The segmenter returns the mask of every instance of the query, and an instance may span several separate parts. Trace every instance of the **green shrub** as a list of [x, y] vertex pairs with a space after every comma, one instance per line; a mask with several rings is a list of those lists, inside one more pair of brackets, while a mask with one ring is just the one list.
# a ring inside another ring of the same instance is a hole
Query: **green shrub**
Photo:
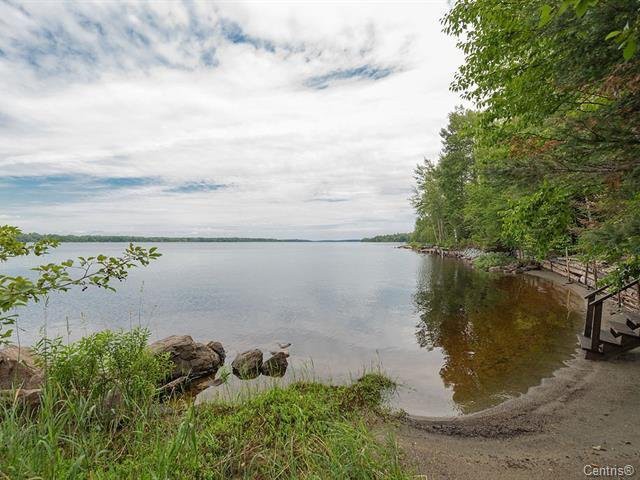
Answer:
[[487, 270], [491, 267], [498, 266], [503, 266], [511, 264], [517, 262], [517, 259], [505, 253], [495, 252], [491, 252], [489, 253], [485, 253], [475, 258], [473, 262], [474, 266], [482, 270]]
[[153, 355], [147, 347], [149, 330], [141, 328], [116, 332], [108, 330], [93, 334], [78, 341], [65, 345], [60, 338], [52, 339], [44, 339], [37, 343], [35, 349], [38, 359], [45, 371], [47, 387], [58, 391], [64, 396], [78, 396], [95, 401], [116, 395], [121, 398], [125, 406], [141, 405], [149, 402], [155, 394], [157, 386], [167, 375], [170, 364], [166, 357]]

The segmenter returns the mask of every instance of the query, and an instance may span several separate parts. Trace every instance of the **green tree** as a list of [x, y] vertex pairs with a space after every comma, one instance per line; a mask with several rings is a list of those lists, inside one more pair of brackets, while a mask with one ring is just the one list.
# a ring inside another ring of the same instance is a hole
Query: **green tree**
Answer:
[[[474, 103], [479, 111], [471, 139], [473, 164], [461, 195], [452, 196], [438, 165], [426, 185], [438, 184], [443, 204], [438, 204], [438, 223], [460, 225], [458, 206], [464, 204], [463, 238], [487, 246], [498, 246], [505, 242], [539, 257], [567, 247], [590, 259], [599, 258], [617, 266], [618, 280], [640, 272], [637, 247], [640, 242], [640, 227], [636, 220], [640, 179], [640, 59], [637, 53], [637, 40], [640, 21], [640, 0], [566, 0], [550, 3], [542, 0], [457, 0], [443, 20], [445, 31], [457, 37], [466, 59], [453, 80], [452, 88]], [[417, 226], [436, 216], [434, 208], [430, 216], [418, 214]]]
[[418, 214], [417, 233], [415, 240], [427, 243], [435, 243], [442, 246], [463, 244], [467, 236], [464, 211], [466, 200], [466, 186], [474, 180], [473, 167], [474, 131], [476, 116], [474, 112], [458, 108], [450, 114], [447, 127], [441, 130], [442, 148], [437, 164], [425, 159], [424, 163], [417, 166], [415, 172], [416, 186], [412, 202]]
[[505, 241], [521, 249], [540, 260], [545, 258], [550, 252], [559, 251], [570, 246], [572, 242], [571, 229], [574, 217], [571, 207], [570, 192], [563, 188], [545, 183], [538, 189], [530, 195], [525, 195], [513, 202], [504, 214], [504, 226], [503, 233]]

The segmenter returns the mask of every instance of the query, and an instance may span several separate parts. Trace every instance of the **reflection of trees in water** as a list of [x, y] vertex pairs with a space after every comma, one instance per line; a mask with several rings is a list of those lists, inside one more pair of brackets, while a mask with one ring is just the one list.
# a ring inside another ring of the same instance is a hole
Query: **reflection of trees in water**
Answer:
[[495, 402], [498, 397], [522, 392], [549, 374], [573, 349], [576, 315], [567, 308], [567, 297], [551, 285], [531, 276], [496, 276], [473, 270], [456, 260], [429, 257], [425, 261], [419, 277], [414, 300], [421, 320], [416, 327], [416, 337], [419, 345], [426, 349], [441, 348], [444, 356], [444, 364], [440, 372], [444, 384], [453, 388], [453, 398], [463, 412], [477, 410]]

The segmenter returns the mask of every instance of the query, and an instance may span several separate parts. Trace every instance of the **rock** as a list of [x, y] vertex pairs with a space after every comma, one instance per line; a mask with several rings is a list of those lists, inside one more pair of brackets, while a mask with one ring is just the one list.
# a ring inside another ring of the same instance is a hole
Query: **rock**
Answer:
[[488, 272], [496, 273], [497, 272], [501, 272], [502, 270], [503, 269], [499, 266], [492, 266], [488, 268]]
[[35, 389], [20, 389], [19, 394], [19, 398], [27, 407], [32, 408], [36, 408], [40, 406], [41, 400], [41, 394], [42, 390], [39, 388]]
[[0, 390], [0, 401], [13, 405], [14, 403], [22, 405], [32, 409], [38, 408], [41, 402], [41, 388], [29, 389], [17, 388], [19, 389], [4, 389]]
[[263, 359], [262, 351], [258, 349], [252, 349], [239, 354], [236, 357], [232, 363], [232, 368], [233, 374], [242, 379], [251, 379], [259, 377]]
[[33, 357], [28, 349], [22, 348], [15, 346], [10, 346], [0, 351], [0, 389], [22, 388], [27, 390], [39, 388], [42, 384], [44, 377], [43, 373], [36, 365]]
[[289, 357], [288, 353], [284, 352], [277, 352], [271, 357], [262, 364], [260, 369], [262, 374], [267, 376], [278, 377], [282, 377], [285, 373], [287, 369], [288, 365], [287, 357]]
[[208, 346], [194, 341], [191, 336], [185, 335], [174, 335], [152, 343], [149, 347], [154, 354], [158, 354], [169, 353], [169, 359], [173, 362], [174, 366], [168, 380], [173, 380], [186, 375], [190, 378], [195, 378], [216, 373], [222, 362], [218, 353]]
[[212, 342], [207, 343], [207, 347], [208, 347], [212, 350], [217, 353], [221, 361], [221, 364], [224, 364], [226, 357], [226, 353], [221, 342], [214, 341], [210, 341]]

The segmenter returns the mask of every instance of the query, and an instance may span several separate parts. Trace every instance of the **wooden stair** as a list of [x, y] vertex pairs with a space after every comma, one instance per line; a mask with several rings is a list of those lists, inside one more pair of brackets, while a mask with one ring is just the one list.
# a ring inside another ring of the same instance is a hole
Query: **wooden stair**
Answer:
[[608, 285], [592, 292], [585, 297], [587, 304], [587, 310], [584, 333], [578, 336], [581, 348], [586, 351], [586, 358], [594, 360], [601, 360], [610, 358], [618, 354], [640, 346], [640, 315], [624, 312], [622, 318], [618, 318], [621, 314], [613, 314], [607, 323], [608, 329], [602, 329], [603, 304], [607, 300], [627, 289], [639, 284], [640, 277], [614, 292], [607, 293]]

